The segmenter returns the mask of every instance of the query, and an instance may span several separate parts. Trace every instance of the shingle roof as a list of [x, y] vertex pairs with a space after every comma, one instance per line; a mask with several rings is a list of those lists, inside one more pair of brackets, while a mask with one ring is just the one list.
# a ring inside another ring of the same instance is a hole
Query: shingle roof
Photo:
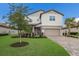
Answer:
[[0, 26], [0, 27], [7, 28], [11, 28], [9, 26], [1, 25]]
[[40, 10], [42, 9], [38, 10], [29, 14], [28, 15], [28, 16], [32, 14], [36, 13], [40, 11], [43, 11], [44, 13], [44, 10]]
[[48, 12], [53, 11], [59, 14], [64, 16], [64, 14], [56, 10], [52, 9], [47, 11], [46, 12], [43, 10], [38, 10], [27, 15], [30, 15], [40, 11], [43, 11], [45, 13], [41, 13], [44, 14]]

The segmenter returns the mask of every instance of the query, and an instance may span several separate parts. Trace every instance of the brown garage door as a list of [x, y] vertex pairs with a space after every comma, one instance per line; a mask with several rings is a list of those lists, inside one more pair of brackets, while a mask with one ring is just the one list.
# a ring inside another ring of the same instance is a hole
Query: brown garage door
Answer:
[[57, 30], [53, 29], [45, 29], [44, 34], [46, 35], [55, 36], [59, 36], [60, 34], [60, 30], [55, 29]]

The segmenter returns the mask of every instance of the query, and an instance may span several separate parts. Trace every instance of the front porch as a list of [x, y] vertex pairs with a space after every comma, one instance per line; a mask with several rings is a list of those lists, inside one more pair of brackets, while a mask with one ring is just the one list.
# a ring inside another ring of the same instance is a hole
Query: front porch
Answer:
[[37, 27], [33, 26], [32, 29], [32, 33], [34, 33], [34, 35], [41, 35], [42, 34], [41, 27]]

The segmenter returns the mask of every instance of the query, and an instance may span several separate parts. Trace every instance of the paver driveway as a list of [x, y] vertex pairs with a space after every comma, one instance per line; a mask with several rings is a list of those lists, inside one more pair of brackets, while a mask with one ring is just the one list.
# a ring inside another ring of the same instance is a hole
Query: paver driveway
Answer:
[[75, 56], [79, 56], [79, 39], [75, 38], [68, 37], [60, 36], [49, 36], [47, 37], [54, 41], [58, 43], [66, 49], [70, 54], [71, 55]]

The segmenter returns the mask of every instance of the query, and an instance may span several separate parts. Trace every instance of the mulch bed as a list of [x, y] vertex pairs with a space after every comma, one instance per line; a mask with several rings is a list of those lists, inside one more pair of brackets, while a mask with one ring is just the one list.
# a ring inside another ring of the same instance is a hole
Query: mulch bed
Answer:
[[19, 43], [21, 42], [17, 42], [12, 44], [9, 46], [14, 47], [23, 47], [29, 45], [29, 43], [27, 42], [23, 42]]

